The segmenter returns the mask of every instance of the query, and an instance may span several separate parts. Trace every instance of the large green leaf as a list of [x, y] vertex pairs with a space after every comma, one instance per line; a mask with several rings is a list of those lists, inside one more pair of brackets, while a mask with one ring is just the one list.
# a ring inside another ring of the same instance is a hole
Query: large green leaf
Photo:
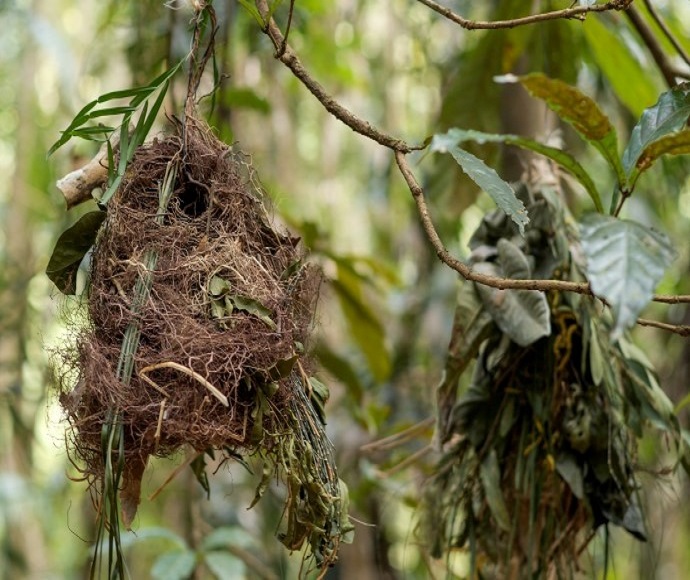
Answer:
[[[527, 290], [503, 290], [476, 283], [477, 291], [485, 307], [501, 330], [520, 346], [526, 346], [551, 333], [550, 313], [545, 294], [539, 291]], [[484, 262], [475, 265], [474, 270], [483, 274], [514, 279], [529, 279], [531, 274], [527, 258], [517, 246], [505, 239], [498, 241], [498, 259], [496, 263]]]
[[434, 135], [431, 145], [431, 150], [450, 154], [469, 177], [491, 196], [497, 205], [518, 225], [520, 232], [524, 235], [524, 227], [529, 221], [524, 204], [517, 197], [511, 186], [498, 176], [496, 172], [482, 161], [470, 153], [458, 147], [458, 140], [451, 129], [448, 133]]
[[565, 151], [541, 143], [530, 138], [506, 134], [494, 134], [471, 130], [464, 130], [453, 128], [448, 131], [446, 135], [456, 140], [456, 143], [467, 141], [473, 141], [479, 144], [490, 142], [498, 142], [512, 145], [538, 153], [556, 162], [573, 175], [583, 186], [594, 203], [597, 210], [603, 213], [604, 209], [598, 192], [592, 178], [577, 160]]
[[611, 30], [598, 18], [588, 18], [582, 27], [585, 39], [597, 68], [601, 70], [621, 103], [636, 117], [640, 116], [645, 106], [649, 106], [656, 99], [658, 92], [654, 79], [661, 79], [651, 68], [645, 68], [638, 57], [637, 53], [633, 52], [620, 34]]
[[531, 95], [542, 100], [564, 121], [570, 124], [584, 139], [592, 144], [602, 155], [616, 174], [620, 185], [624, 185], [625, 177], [618, 152], [618, 143], [615, 129], [607, 117], [601, 110], [593, 99], [583, 93], [576, 88], [557, 79], [552, 79], [542, 74], [536, 73], [519, 77], [518, 80]]
[[70, 295], [76, 291], [76, 276], [80, 263], [88, 251], [93, 245], [106, 214], [101, 211], [93, 211], [85, 214], [73, 225], [62, 233], [57, 242], [46, 269], [46, 274], [62, 293]]
[[587, 259], [586, 273], [594, 294], [605, 300], [611, 307], [615, 321], [612, 338], [617, 339], [624, 330], [634, 324], [640, 312], [651, 299], [655, 288], [676, 254], [665, 235], [635, 222], [597, 214], [590, 214], [584, 218], [580, 229], [583, 249]]

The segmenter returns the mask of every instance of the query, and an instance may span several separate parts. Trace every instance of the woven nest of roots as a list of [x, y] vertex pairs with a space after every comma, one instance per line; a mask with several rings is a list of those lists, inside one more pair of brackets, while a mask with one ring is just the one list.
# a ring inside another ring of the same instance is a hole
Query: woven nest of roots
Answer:
[[284, 530], [280, 539], [291, 549], [298, 549], [306, 539], [320, 567], [335, 562], [340, 537], [349, 530], [330, 444], [324, 433], [323, 405], [328, 394], [320, 383], [309, 376], [309, 363], [305, 354], [321, 277], [315, 269], [304, 264], [297, 240], [273, 225], [249, 160], [216, 139], [201, 123], [190, 120], [177, 134], [143, 147], [136, 153], [115, 196], [109, 202], [106, 220], [94, 247], [88, 305], [90, 325], [78, 338], [73, 363], [79, 377], [75, 388], [64, 385], [61, 400], [72, 426], [72, 450], [90, 483], [102, 483], [107, 462], [102, 443], [104, 428], [117, 427], [121, 440], [112, 452], [113, 464], [124, 464], [120, 493], [124, 523], [129, 527], [139, 503], [141, 478], [149, 456], [168, 457], [186, 445], [199, 452], [220, 448], [234, 455], [258, 454], [272, 468], [266, 477], [283, 477], [289, 472]]

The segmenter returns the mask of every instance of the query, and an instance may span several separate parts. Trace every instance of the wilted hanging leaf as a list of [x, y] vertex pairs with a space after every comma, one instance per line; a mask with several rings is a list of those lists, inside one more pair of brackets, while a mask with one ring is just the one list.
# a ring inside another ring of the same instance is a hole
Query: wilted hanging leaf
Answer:
[[46, 274], [62, 293], [70, 295], [76, 291], [76, 274], [82, 260], [88, 251], [94, 244], [99, 230], [107, 214], [102, 211], [94, 211], [85, 214], [73, 225], [62, 233], [56, 244], [46, 270]]
[[667, 237], [663, 234], [635, 222], [597, 214], [590, 214], [584, 218], [580, 228], [583, 249], [587, 259], [586, 273], [594, 294], [607, 301], [613, 312], [615, 323], [611, 339], [618, 339], [623, 331], [634, 324], [640, 312], [652, 298], [655, 287], [661, 279], [667, 267], [675, 257], [675, 253]]
[[645, 149], [655, 141], [669, 134], [682, 128], [690, 115], [690, 83], [684, 83], [662, 94], [656, 104], [646, 109], [631, 133], [630, 139], [623, 154], [623, 166], [628, 177], [632, 174], [635, 167], [642, 156]]
[[[527, 290], [503, 290], [476, 283], [477, 291], [485, 307], [501, 330], [520, 346], [526, 346], [551, 333], [550, 313], [545, 294], [539, 291]], [[498, 259], [496, 263], [483, 262], [475, 265], [474, 270], [486, 275], [516, 279], [530, 279], [530, 268], [527, 259], [518, 247], [502, 238], [498, 243]]]
[[510, 519], [501, 488], [501, 474], [495, 449], [492, 449], [482, 463], [480, 467], [480, 475], [486, 499], [492, 514], [499, 526], [505, 531], [510, 531], [511, 527]]
[[466, 174], [485, 191], [486, 191], [495, 202], [518, 226], [523, 236], [525, 226], [530, 222], [523, 203], [517, 197], [511, 186], [498, 176], [496, 172], [481, 160], [468, 152], [458, 147], [458, 140], [451, 129], [448, 133], [434, 135], [431, 145], [431, 151], [436, 151], [444, 153], [450, 153]]

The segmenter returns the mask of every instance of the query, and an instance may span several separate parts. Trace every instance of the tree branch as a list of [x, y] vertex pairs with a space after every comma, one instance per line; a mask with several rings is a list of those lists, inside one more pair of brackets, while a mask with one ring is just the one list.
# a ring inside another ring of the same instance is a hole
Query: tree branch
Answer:
[[451, 21], [468, 30], [487, 29], [493, 30], [498, 29], [512, 28], [551, 20], [564, 19], [576, 19], [583, 20], [589, 12], [603, 12], [615, 10], [625, 10], [631, 5], [633, 0], [613, 0], [601, 5], [585, 6], [580, 6], [507, 20], [491, 21], [474, 21], [465, 18], [432, 0], [416, 0]]
[[264, 31], [269, 37], [276, 50], [275, 57], [289, 68], [292, 72], [322, 104], [328, 112], [353, 130], [392, 150], [406, 152], [424, 148], [424, 146], [413, 146], [400, 139], [391, 136], [381, 131], [366, 121], [358, 117], [343, 106], [327, 93], [323, 86], [314, 79], [304, 67], [296, 54], [286, 41], [278, 26], [272, 18], [268, 19], [269, 11], [266, 0], [256, 0], [256, 5], [266, 24]]
[[[566, 291], [590, 296], [594, 295], [588, 283], [552, 279], [548, 280], [540, 279], [518, 280], [490, 276], [476, 272], [455, 257], [446, 249], [435, 228], [427, 207], [423, 190], [417, 181], [409, 166], [406, 155], [412, 151], [424, 149], [426, 145], [411, 145], [403, 140], [388, 135], [352, 113], [332, 97], [306, 70], [272, 18], [268, 19], [269, 11], [266, 0], [256, 0], [256, 5], [265, 23], [264, 33], [268, 35], [276, 51], [275, 57], [288, 67], [329, 113], [358, 133], [393, 151], [399, 169], [415, 201], [423, 228], [439, 259], [446, 265], [460, 274], [464, 279], [499, 289], [519, 289], [545, 291]], [[485, 28], [504, 28], [559, 18], [569, 18], [589, 12], [602, 12], [608, 10], [626, 10], [633, 0], [618, 0], [601, 5], [574, 8], [508, 21], [497, 21], [498, 26], [486, 26]], [[667, 304], [690, 303], [690, 295], [654, 295], [653, 300]], [[434, 9], [444, 9], [431, 0], [417, 0]], [[466, 23], [482, 25], [491, 23], [471, 22], [454, 15]]]
[[666, 24], [656, 11], [649, 0], [643, 0], [645, 6], [650, 15], [655, 22], [672, 45], [678, 54], [686, 64], [690, 66], [690, 56], [679, 43]]
[[690, 326], [686, 325], [674, 325], [654, 320], [640, 318], [636, 321], [638, 325], [658, 328], [663, 330], [677, 334], [683, 337], [690, 337]]
[[648, 49], [657, 66], [662, 74], [669, 88], [673, 88], [677, 84], [676, 81], [675, 69], [670, 62], [654, 33], [644, 20], [640, 13], [633, 6], [626, 11], [626, 15]]

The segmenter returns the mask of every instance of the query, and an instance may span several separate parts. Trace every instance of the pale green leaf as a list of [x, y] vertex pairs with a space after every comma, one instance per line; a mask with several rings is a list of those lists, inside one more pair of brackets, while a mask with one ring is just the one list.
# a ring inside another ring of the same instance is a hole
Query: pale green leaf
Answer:
[[[485, 307], [501, 330], [520, 346], [526, 346], [551, 333], [550, 312], [545, 294], [539, 291], [527, 290], [503, 290], [476, 283], [477, 291]], [[496, 277], [504, 277], [514, 279], [530, 279], [530, 269], [527, 259], [518, 247], [504, 238], [498, 241], [498, 259], [496, 263], [483, 262], [475, 265], [474, 271]]]
[[155, 580], [186, 580], [192, 573], [196, 566], [196, 556], [193, 551], [186, 549], [186, 550], [167, 552], [158, 557], [151, 568], [151, 577]]
[[223, 526], [215, 529], [202, 540], [201, 547], [206, 551], [221, 549], [231, 546], [239, 546], [245, 548], [249, 547], [254, 543], [251, 535], [246, 532], [243, 528], [231, 526]]
[[469, 177], [492, 198], [499, 208], [503, 210], [518, 226], [523, 236], [525, 225], [530, 222], [524, 204], [517, 197], [511, 186], [498, 176], [495, 170], [489, 167], [481, 160], [470, 153], [458, 147], [458, 141], [450, 130], [447, 134], [434, 135], [431, 144], [431, 150], [450, 154]]
[[584, 480], [582, 470], [574, 458], [571, 454], [561, 454], [556, 462], [556, 469], [559, 474], [568, 485], [575, 496], [579, 499], [584, 499]]
[[633, 325], [641, 311], [651, 299], [655, 288], [676, 254], [665, 235], [635, 222], [597, 214], [589, 214], [583, 221], [580, 228], [583, 248], [587, 261], [586, 273], [594, 294], [605, 300], [611, 307], [615, 323], [612, 335], [613, 340], [619, 338], [623, 331]]
[[500, 142], [533, 151], [554, 161], [573, 175], [583, 186], [594, 203], [597, 210], [603, 213], [604, 209], [599, 194], [591, 177], [578, 161], [567, 152], [541, 143], [531, 139], [514, 135], [504, 134], [494, 134], [471, 130], [464, 130], [453, 128], [446, 133], [458, 142], [473, 141], [479, 144], [483, 144], [487, 142]]
[[213, 551], [204, 554], [204, 559], [207, 566], [218, 580], [234, 580], [245, 577], [246, 573], [246, 568], [244, 562], [232, 554], [226, 551]]

